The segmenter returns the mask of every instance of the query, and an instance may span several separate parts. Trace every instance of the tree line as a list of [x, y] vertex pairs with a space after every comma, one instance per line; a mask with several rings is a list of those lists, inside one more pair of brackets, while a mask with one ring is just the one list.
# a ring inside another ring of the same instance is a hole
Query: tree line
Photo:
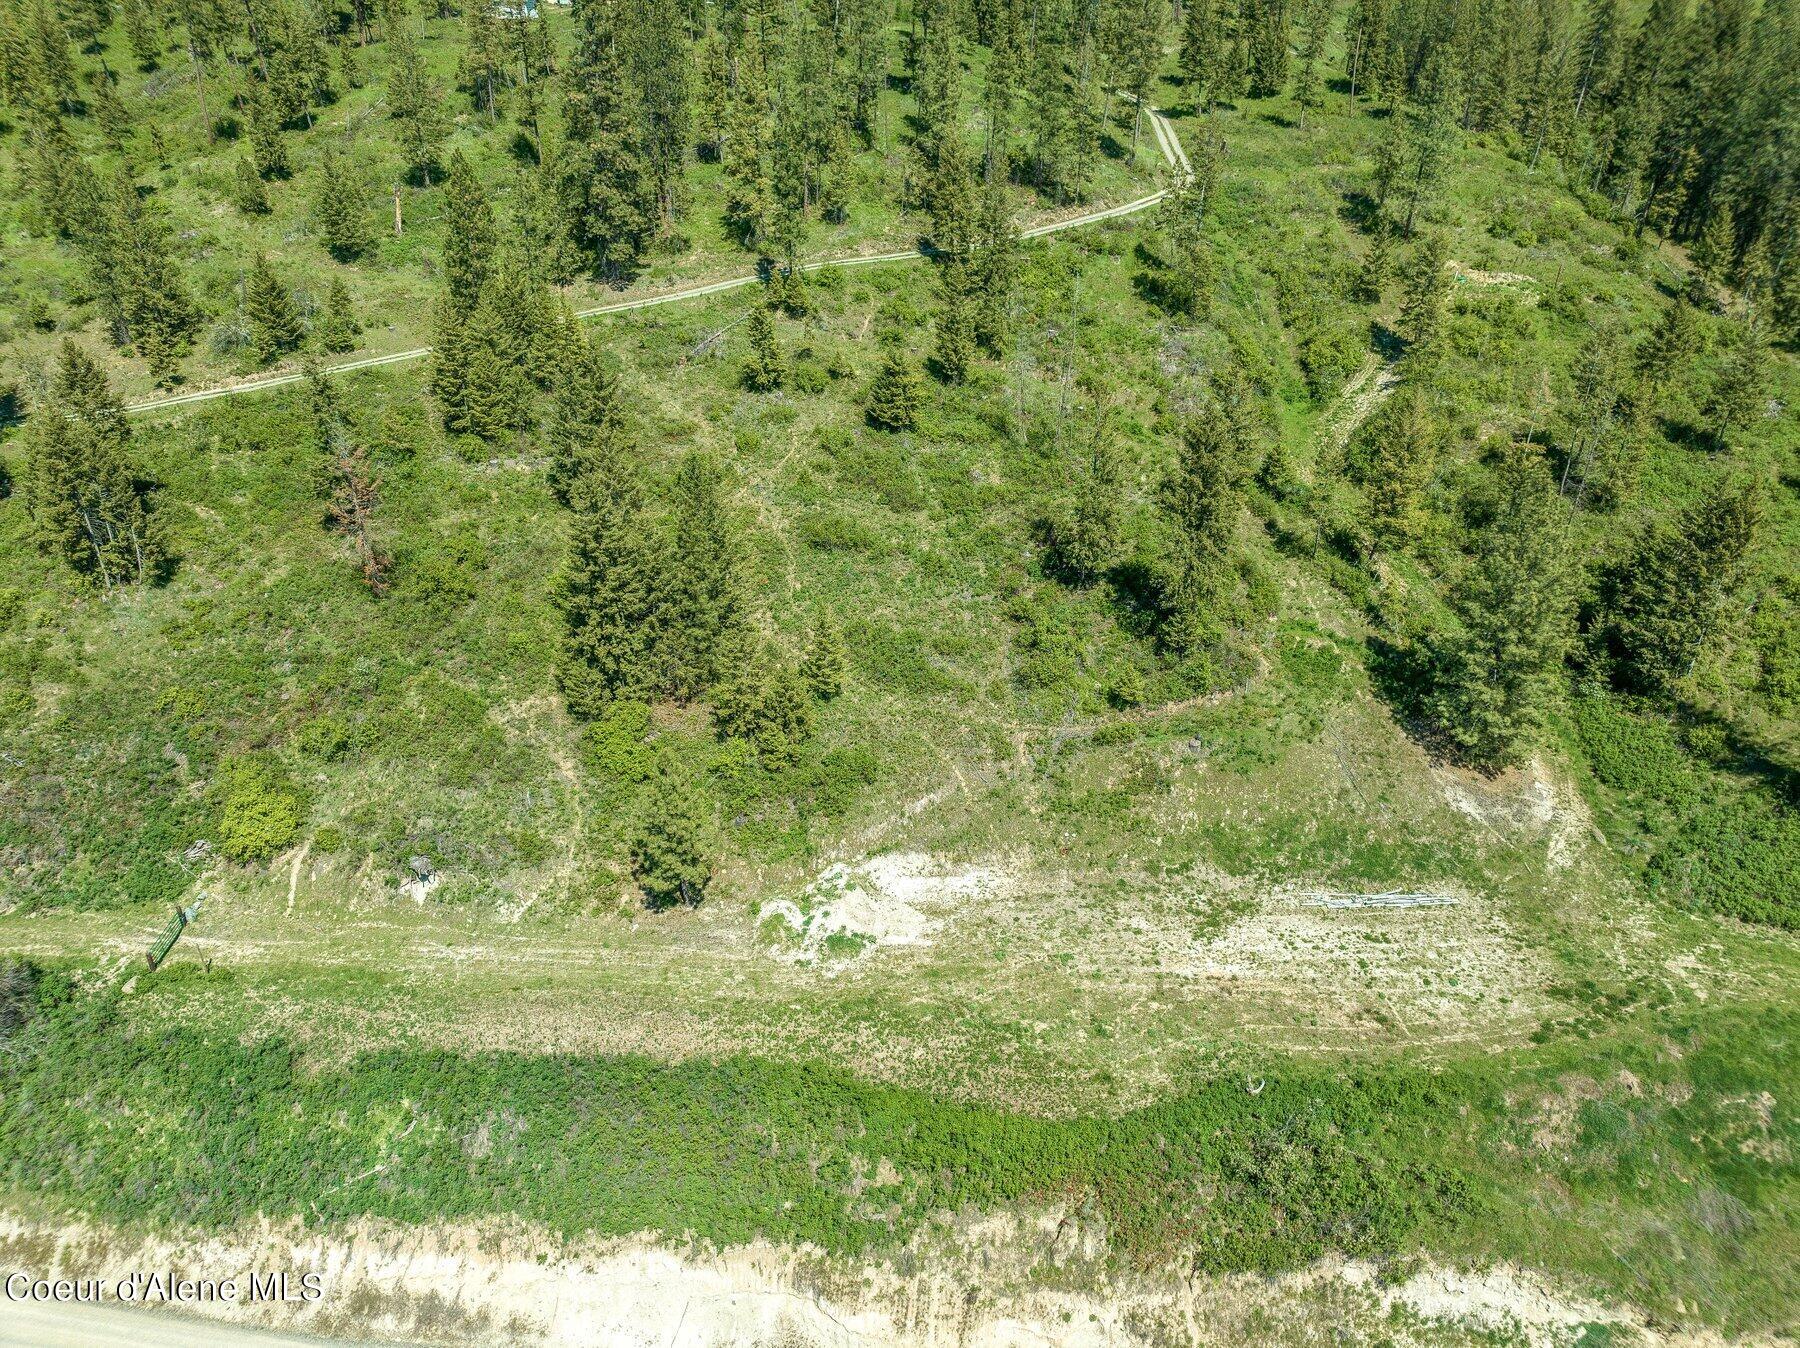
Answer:
[[[1345, 82], [1354, 99], [1392, 109], [1377, 187], [1408, 236], [1443, 185], [1460, 132], [1498, 137], [1534, 170], [1553, 163], [1571, 186], [1604, 212], [1688, 245], [1710, 273], [1737, 286], [1789, 341], [1800, 329], [1800, 172], [1786, 148], [1800, 135], [1800, 7], [1791, 0], [1652, 0], [1636, 22], [1618, 0], [1355, 0], [1342, 15]], [[1303, 109], [1318, 104], [1325, 33], [1339, 18], [1331, 0], [1192, 0], [1185, 8], [1179, 61], [1188, 87], [1200, 105], [1290, 93]]]

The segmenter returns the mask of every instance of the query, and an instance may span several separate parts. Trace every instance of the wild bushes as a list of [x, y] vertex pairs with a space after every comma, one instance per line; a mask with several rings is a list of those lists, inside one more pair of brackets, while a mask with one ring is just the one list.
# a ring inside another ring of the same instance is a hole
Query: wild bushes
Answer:
[[265, 757], [251, 757], [228, 762], [219, 784], [218, 850], [229, 859], [242, 862], [266, 859], [287, 845], [296, 836], [305, 812], [300, 798], [279, 768]]
[[[1731, 1105], [1765, 1090], [1787, 1098], [1787, 1068], [1745, 1048], [1795, 1029], [1791, 1011], [1715, 1009], [1701, 1025], [1663, 1020], [1640, 1039], [1415, 1068], [1374, 1061], [1345, 1072], [1290, 1059], [1254, 1087], [1236, 1071], [1193, 1080], [1178, 1095], [1122, 1116], [1049, 1120], [863, 1082], [827, 1066], [731, 1058], [665, 1063], [638, 1056], [588, 1057], [394, 1050], [307, 1069], [284, 1042], [185, 1028], [132, 1032], [112, 1018], [110, 1000], [86, 998], [46, 1006], [38, 998], [31, 1050], [0, 1056], [0, 1123], [5, 1185], [109, 1219], [223, 1226], [258, 1216], [443, 1222], [504, 1212], [568, 1233], [689, 1232], [707, 1241], [806, 1240], [838, 1253], [900, 1248], [932, 1214], [1053, 1201], [1097, 1215], [1116, 1258], [1147, 1266], [1175, 1256], [1206, 1272], [1292, 1269], [1334, 1250], [1376, 1259], [1444, 1243], [1492, 1257], [1580, 1258], [1581, 1240], [1540, 1240], [1586, 1217], [1541, 1209], [1531, 1100], [1576, 1075], [1607, 1082], [1629, 1064], [1633, 1088], [1571, 1122], [1582, 1199], [1624, 1207], [1624, 1218], [1712, 1257], [1712, 1237], [1687, 1207], [1698, 1185], [1729, 1194], [1763, 1222], [1785, 1202], [1774, 1165], [1739, 1148], [1743, 1125]], [[1770, 1124], [1769, 1145], [1788, 1146], [1797, 1125], [1783, 1116]], [[155, 1120], [157, 1126], [118, 1130], [118, 1117]]]
[[1768, 786], [1746, 783], [1709, 768], [1694, 752], [1707, 739], [1705, 722], [1682, 727], [1649, 709], [1639, 710], [1599, 690], [1588, 689], [1574, 700], [1574, 725], [1577, 739], [1598, 780], [1624, 796], [1660, 841], [1646, 870], [1654, 892], [1679, 903], [1701, 907], [1744, 920], [1800, 930], [1800, 811]]
[[[8, 1182], [73, 1202], [101, 1216], [225, 1225], [250, 1216], [312, 1212], [329, 1222], [376, 1214], [413, 1222], [509, 1211], [565, 1232], [691, 1231], [709, 1240], [809, 1239], [840, 1253], [902, 1242], [932, 1212], [1078, 1193], [1093, 1196], [1119, 1253], [1147, 1262], [1190, 1242], [1207, 1269], [1286, 1268], [1335, 1249], [1376, 1256], [1406, 1247], [1429, 1221], [1454, 1221], [1467, 1211], [1468, 1181], [1437, 1159], [1456, 1086], [1394, 1068], [1362, 1080], [1298, 1071], [1251, 1097], [1237, 1078], [1215, 1079], [1174, 1100], [1120, 1118], [1047, 1121], [862, 1083], [834, 1069], [734, 1058], [669, 1065], [638, 1057], [589, 1058], [393, 1051], [317, 1071], [303, 1070], [286, 1044], [178, 1029], [146, 1035], [66, 1007], [48, 1014], [45, 1046], [25, 1059], [0, 1061], [0, 1135], [8, 1140]], [[162, 1124], [120, 1135], [108, 1125], [121, 1109]], [[367, 1173], [369, 1155], [396, 1157], [378, 1181]], [[559, 1139], [552, 1166], [539, 1143]], [[885, 1162], [896, 1178], [871, 1179]]]

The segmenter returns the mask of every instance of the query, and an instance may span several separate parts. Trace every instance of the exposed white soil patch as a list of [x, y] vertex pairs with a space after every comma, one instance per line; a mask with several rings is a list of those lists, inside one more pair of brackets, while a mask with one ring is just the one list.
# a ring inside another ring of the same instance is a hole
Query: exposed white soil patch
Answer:
[[1319, 433], [1316, 455], [1322, 458], [1327, 451], [1341, 451], [1360, 427], [1399, 384], [1399, 371], [1396, 364], [1372, 355], [1346, 385], [1339, 399]]
[[[1104, 1231], [1075, 1211], [1048, 1210], [1030, 1214], [942, 1219], [913, 1240], [901, 1260], [838, 1260], [812, 1248], [762, 1242], [719, 1250], [699, 1244], [667, 1245], [645, 1238], [567, 1243], [517, 1221], [421, 1229], [371, 1221], [325, 1231], [263, 1221], [219, 1236], [136, 1235], [78, 1222], [66, 1225], [0, 1215], [0, 1262], [35, 1276], [115, 1278], [139, 1269], [247, 1283], [252, 1273], [319, 1274], [324, 1295], [316, 1302], [218, 1301], [189, 1309], [211, 1320], [295, 1331], [440, 1345], [555, 1345], [651, 1348], [894, 1346], [898, 1348], [1161, 1348], [1165, 1345], [1278, 1345], [1376, 1341], [1419, 1347], [1492, 1343], [1496, 1335], [1537, 1348], [1573, 1348], [1588, 1325], [1606, 1325], [1651, 1348], [1719, 1342], [1652, 1325], [1640, 1312], [1565, 1293], [1535, 1274], [1505, 1266], [1475, 1273], [1428, 1265], [1405, 1281], [1383, 1286], [1376, 1265], [1332, 1259], [1281, 1277], [1186, 1277], [1178, 1266], [1128, 1274], [1108, 1266]], [[70, 1307], [70, 1326], [79, 1328], [81, 1307]]]
[[1265, 989], [1269, 998], [1299, 1001], [1332, 1018], [1390, 1021], [1409, 1033], [1456, 1034], [1480, 1022], [1489, 1024], [1534, 1016], [1537, 1002], [1526, 990], [1540, 986], [1547, 971], [1495, 904], [1454, 888], [1431, 888], [1456, 900], [1452, 906], [1322, 909], [1303, 897], [1303, 886], [1269, 896], [1216, 933], [1197, 940], [1176, 971], [1190, 977], [1229, 981], [1240, 995]]
[[443, 882], [442, 874], [435, 872], [428, 876], [409, 878], [398, 887], [400, 895], [411, 900], [418, 905], [422, 905], [425, 901]]
[[1526, 767], [1487, 777], [1434, 763], [1432, 771], [1447, 804], [1498, 840], [1534, 835], [1543, 838], [1552, 870], [1563, 870], [1576, 861], [1585, 843], [1596, 832], [1585, 802], [1572, 784], [1558, 781], [1541, 760], [1535, 759]]
[[883, 947], [928, 945], [948, 913], [968, 901], [1001, 895], [1012, 887], [1009, 872], [991, 867], [952, 867], [922, 853], [888, 853], [854, 865], [834, 864], [816, 877], [796, 899], [779, 898], [762, 904], [757, 911], [758, 930], [780, 957], [797, 962], [817, 962], [832, 970], [841, 969]]
[[1446, 264], [1446, 269], [1462, 281], [1477, 285], [1510, 287], [1536, 285], [1535, 278], [1519, 273], [1489, 271], [1468, 267], [1459, 262], [1452, 260]]
[[[1384, 1307], [1401, 1306], [1432, 1321], [1455, 1323], [1504, 1335], [1541, 1348], [1573, 1342], [1589, 1324], [1634, 1328], [1630, 1314], [1579, 1298], [1556, 1294], [1540, 1279], [1506, 1265], [1475, 1274], [1452, 1268], [1431, 1268], [1395, 1286], [1375, 1289]], [[1366, 1265], [1346, 1264], [1341, 1276], [1354, 1285], [1372, 1286], [1374, 1270]]]

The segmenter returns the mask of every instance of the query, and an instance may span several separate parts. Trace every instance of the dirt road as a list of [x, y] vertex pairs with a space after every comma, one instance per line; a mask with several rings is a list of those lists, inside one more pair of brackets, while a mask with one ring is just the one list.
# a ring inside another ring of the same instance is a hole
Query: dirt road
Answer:
[[327, 1348], [345, 1341], [251, 1329], [208, 1320], [113, 1305], [0, 1301], [0, 1348], [285, 1348]]
[[[276, 388], [300, 382], [305, 376], [299, 371], [284, 371], [227, 385], [142, 400], [128, 405], [126, 411], [134, 413], [169, 410], [176, 407]], [[713, 295], [757, 283], [759, 276], [754, 273], [627, 299], [577, 312], [577, 317], [587, 318]], [[1045, 236], [1144, 211], [1160, 202], [1167, 193], [1159, 191], [1130, 202], [1021, 230], [1023, 240]], [[915, 261], [925, 256], [919, 249], [909, 249], [890, 253], [822, 259], [802, 265], [804, 271]], [[1156, 142], [1172, 168], [1192, 171], [1175, 131], [1160, 111], [1149, 109]], [[323, 373], [335, 374], [412, 361], [430, 355], [431, 347], [420, 348], [368, 357], [325, 367]]]

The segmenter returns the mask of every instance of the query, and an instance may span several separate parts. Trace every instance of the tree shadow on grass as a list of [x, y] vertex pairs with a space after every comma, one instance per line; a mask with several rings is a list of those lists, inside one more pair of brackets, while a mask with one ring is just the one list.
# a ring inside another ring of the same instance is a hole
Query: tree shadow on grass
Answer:
[[1109, 606], [1121, 628], [1138, 639], [1152, 640], [1161, 628], [1166, 612], [1161, 582], [1154, 568], [1142, 558], [1131, 558], [1115, 565], [1105, 573]]
[[[1720, 768], [1749, 777], [1772, 794], [1788, 809], [1800, 809], [1800, 764], [1782, 760], [1783, 748], [1758, 736], [1752, 730], [1711, 710], [1684, 700], [1675, 704], [1678, 720], [1687, 730], [1684, 734], [1691, 752]], [[1703, 738], [1714, 742], [1720, 747], [1717, 753], [1704, 753], [1696, 745]], [[1703, 727], [1703, 735], [1694, 733], [1692, 727]]]
[[1710, 429], [1695, 424], [1685, 419], [1664, 416], [1658, 418], [1659, 427], [1664, 437], [1672, 444], [1686, 450], [1709, 454], [1715, 453], [1726, 447]]
[[1380, 223], [1380, 209], [1374, 198], [1365, 192], [1358, 190], [1344, 193], [1339, 211], [1340, 218], [1351, 224], [1360, 232], [1366, 235], [1374, 235]]

